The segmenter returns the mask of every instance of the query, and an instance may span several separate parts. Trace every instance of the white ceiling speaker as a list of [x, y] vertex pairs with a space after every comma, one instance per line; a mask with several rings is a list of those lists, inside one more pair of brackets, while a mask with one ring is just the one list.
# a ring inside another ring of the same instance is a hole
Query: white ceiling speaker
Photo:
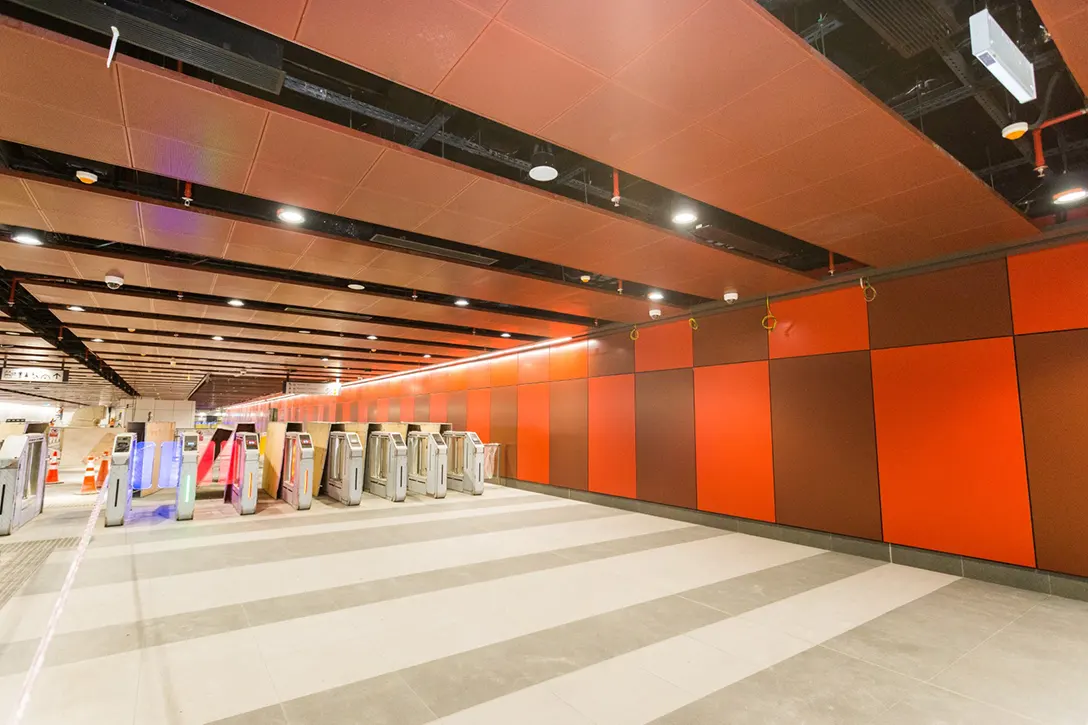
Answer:
[[534, 180], [540, 182], [548, 182], [552, 181], [558, 177], [558, 171], [555, 165], [554, 155], [547, 145], [537, 145], [531, 158], [531, 167], [529, 171], [529, 176]]

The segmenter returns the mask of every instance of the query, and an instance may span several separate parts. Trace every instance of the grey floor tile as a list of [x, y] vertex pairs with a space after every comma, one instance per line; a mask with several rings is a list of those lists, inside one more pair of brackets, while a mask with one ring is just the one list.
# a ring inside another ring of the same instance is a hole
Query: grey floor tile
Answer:
[[957, 694], [929, 685], [920, 685], [886, 712], [880, 714], [873, 722], [882, 725], [918, 725], [922, 723], [931, 723], [935, 725], [1031, 725], [1038, 722], [990, 705], [966, 698]]
[[291, 725], [281, 706], [277, 704], [269, 707], [214, 721], [207, 725]]
[[394, 673], [282, 703], [289, 725], [354, 725], [364, 723], [368, 725], [418, 725], [436, 719], [434, 715], [400, 676]]
[[829, 552], [763, 570], [696, 589], [685, 593], [685, 597], [733, 615], [738, 615], [753, 609], [879, 566], [881, 562], [849, 555]]
[[914, 680], [823, 648], [817, 647], [714, 693], [655, 721], [658, 725], [705, 725], [709, 723], [728, 723], [732, 725], [849, 725], [881, 722], [881, 715], [919, 684]]
[[968, 654], [933, 680], [934, 684], [975, 699], [1049, 723], [1083, 725], [1088, 719], [1088, 603], [1051, 596]]
[[880, 542], [837, 535], [831, 535], [832, 551], [885, 561], [890, 561], [890, 552], [888, 544]]
[[824, 643], [830, 648], [921, 680], [928, 680], [942, 671], [963, 655], [1045, 599], [1047, 595], [971, 580], [961, 579]]

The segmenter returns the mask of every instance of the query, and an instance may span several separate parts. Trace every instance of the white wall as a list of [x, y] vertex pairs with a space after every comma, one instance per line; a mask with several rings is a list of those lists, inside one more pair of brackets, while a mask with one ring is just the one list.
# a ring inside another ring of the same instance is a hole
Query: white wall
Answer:
[[51, 421], [56, 414], [58, 408], [52, 403], [16, 403], [0, 402], [0, 422], [10, 419], [24, 419], [28, 422], [38, 423]]
[[124, 399], [115, 406], [115, 411], [121, 408], [125, 409], [124, 422], [173, 422], [177, 428], [193, 428], [195, 424], [195, 402], [183, 400], [161, 400], [149, 398]]

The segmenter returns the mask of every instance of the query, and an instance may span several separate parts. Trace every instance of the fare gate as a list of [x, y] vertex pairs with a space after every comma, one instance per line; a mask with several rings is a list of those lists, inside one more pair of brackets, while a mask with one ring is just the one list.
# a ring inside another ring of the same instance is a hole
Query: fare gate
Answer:
[[0, 445], [0, 536], [9, 535], [39, 514], [43, 507], [48, 452], [44, 435], [40, 433], [8, 435]]
[[314, 481], [313, 472], [314, 462], [313, 458], [314, 450], [310, 434], [299, 432], [287, 432], [285, 440], [283, 465], [281, 469], [281, 498], [297, 510], [309, 510], [312, 501]]
[[484, 492], [485, 466], [484, 445], [475, 432], [467, 431], [450, 431], [445, 434], [449, 452], [447, 483], [449, 489], [478, 496]]
[[328, 495], [346, 505], [352, 506], [360, 504], [364, 477], [364, 448], [357, 432], [333, 431], [330, 435], [327, 452], [326, 485]]
[[438, 433], [417, 431], [409, 433], [407, 442], [408, 454], [408, 490], [413, 493], [439, 498], [445, 498], [447, 487], [448, 446], [444, 438]]
[[364, 489], [375, 495], [396, 502], [404, 501], [407, 491], [407, 447], [403, 438], [399, 432], [381, 431], [370, 432], [368, 443], [366, 475], [364, 481]]

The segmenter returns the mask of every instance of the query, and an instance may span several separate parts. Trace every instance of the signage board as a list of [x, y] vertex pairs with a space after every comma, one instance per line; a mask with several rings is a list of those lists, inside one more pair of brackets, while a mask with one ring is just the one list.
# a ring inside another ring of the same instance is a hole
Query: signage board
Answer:
[[0, 381], [7, 382], [61, 383], [69, 382], [69, 371], [65, 370], [35, 367], [5, 367], [0, 369]]
[[284, 393], [290, 395], [332, 395], [337, 394], [339, 390], [339, 386], [334, 383], [306, 382], [286, 381], [284, 388]]

